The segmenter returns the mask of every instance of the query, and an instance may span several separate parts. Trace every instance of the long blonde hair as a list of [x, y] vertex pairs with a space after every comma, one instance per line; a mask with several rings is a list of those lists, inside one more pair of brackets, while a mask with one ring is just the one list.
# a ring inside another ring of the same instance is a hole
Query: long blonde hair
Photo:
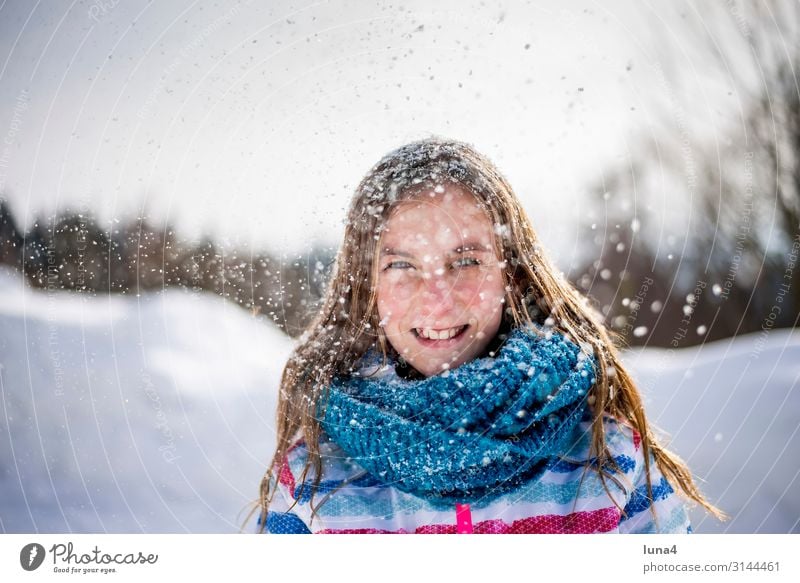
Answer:
[[605, 444], [604, 413], [612, 416], [639, 433], [644, 455], [648, 492], [651, 499], [650, 452], [666, 479], [685, 496], [720, 518], [725, 516], [700, 493], [685, 463], [659, 443], [647, 421], [639, 393], [621, 361], [610, 332], [604, 326], [602, 317], [550, 262], [512, 188], [489, 160], [463, 142], [433, 138], [411, 143], [389, 153], [374, 166], [358, 186], [350, 206], [343, 241], [319, 314], [304, 332], [282, 373], [277, 412], [277, 444], [275, 454], [262, 480], [257, 504], [250, 514], [260, 509], [260, 529], [264, 530], [269, 506], [277, 489], [276, 476], [289, 449], [302, 436], [309, 454], [298, 482], [304, 486], [313, 465], [315, 477], [311, 493], [316, 492], [322, 477], [322, 460], [319, 449], [320, 427], [316, 407], [334, 375], [351, 373], [360, 357], [370, 348], [378, 348], [386, 359], [397, 356], [380, 328], [375, 293], [377, 279], [380, 233], [393, 209], [419, 191], [445, 182], [457, 184], [472, 193], [495, 225], [495, 246], [505, 264], [503, 275], [506, 291], [505, 325], [515, 326], [546, 322], [575, 342], [593, 351], [600, 367], [588, 398], [593, 415], [590, 457], [594, 457], [606, 490], [605, 469], [618, 469]]

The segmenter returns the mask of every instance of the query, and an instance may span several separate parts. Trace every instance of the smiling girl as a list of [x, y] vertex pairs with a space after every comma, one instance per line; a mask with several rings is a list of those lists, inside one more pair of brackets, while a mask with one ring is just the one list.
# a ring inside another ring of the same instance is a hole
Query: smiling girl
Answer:
[[320, 313], [301, 338], [285, 368], [279, 389], [277, 450], [261, 484], [259, 530], [275, 533], [488, 533], [690, 532], [684, 501], [694, 501], [719, 517], [721, 513], [703, 498], [683, 461], [660, 445], [646, 419], [639, 394], [598, 314], [549, 262], [512, 188], [489, 161], [465, 143], [430, 139], [406, 145], [385, 156], [360, 183], [351, 204], [344, 239]]

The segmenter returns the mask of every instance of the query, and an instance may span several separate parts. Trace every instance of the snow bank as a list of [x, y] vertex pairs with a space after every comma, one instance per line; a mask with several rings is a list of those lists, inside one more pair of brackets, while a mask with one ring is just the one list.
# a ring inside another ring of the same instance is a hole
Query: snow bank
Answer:
[[239, 529], [237, 513], [257, 496], [259, 480], [274, 444], [274, 417], [278, 378], [292, 345], [273, 325], [213, 296], [170, 290], [133, 297], [118, 296], [91, 298], [68, 292], [49, 293], [27, 288], [15, 273], [0, 272], [0, 380], [3, 426], [0, 441], [0, 529], [8, 532], [230, 532]]
[[672, 448], [688, 462], [708, 497], [732, 517], [723, 524], [698, 512], [693, 513], [693, 524], [698, 532], [773, 533], [800, 532], [800, 466], [796, 453], [800, 448], [800, 335], [796, 330], [779, 329], [723, 340], [684, 350], [641, 349], [629, 351], [624, 357], [643, 393], [650, 420], [672, 436]]

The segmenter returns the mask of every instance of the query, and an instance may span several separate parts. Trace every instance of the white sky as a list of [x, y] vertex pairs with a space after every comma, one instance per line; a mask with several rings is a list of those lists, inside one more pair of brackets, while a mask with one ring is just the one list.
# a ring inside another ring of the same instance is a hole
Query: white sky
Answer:
[[328, 2], [221, 2], [110, 0], [30, 3], [18, 0], [0, 4], [0, 141], [0, 186], [19, 219], [29, 225], [35, 213], [84, 204], [105, 222], [146, 208], [148, 214], [174, 223], [181, 235], [197, 239], [204, 231], [234, 244], [302, 250], [315, 238], [336, 246], [342, 233], [342, 219], [354, 185], [385, 152], [412, 139], [437, 134], [470, 142], [492, 158], [511, 181], [543, 240], [561, 262], [568, 262], [579, 246], [577, 223], [587, 206], [580, 203], [588, 185], [603, 180], [603, 170], [624, 161], [638, 145], [632, 138], [655, 127], [664, 90], [655, 82], [653, 42], [673, 41], [674, 62], [664, 63], [666, 72], [678, 71], [687, 82], [676, 88], [678, 101], [695, 104], [687, 110], [692, 135], [718, 131], [732, 108], [720, 104], [730, 88], [707, 74], [707, 62], [685, 38], [703, 22], [688, 8], [688, 25], [674, 10], [637, 2], [362, 2], [336, 0]]

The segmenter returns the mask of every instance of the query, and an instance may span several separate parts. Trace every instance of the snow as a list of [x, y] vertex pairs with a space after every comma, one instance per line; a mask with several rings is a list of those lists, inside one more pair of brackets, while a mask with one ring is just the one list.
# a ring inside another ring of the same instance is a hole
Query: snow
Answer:
[[797, 452], [800, 447], [800, 333], [796, 330], [777, 329], [714, 342], [687, 349], [635, 349], [622, 354], [643, 394], [649, 419], [671, 436], [671, 448], [686, 461], [699, 481], [699, 486], [709, 499], [731, 516], [731, 521], [721, 523], [696, 511], [692, 512], [693, 526], [698, 533], [800, 533], [800, 488]]
[[[0, 268], [0, 391], [3, 423], [0, 427], [0, 532], [237, 532], [258, 491], [259, 482], [274, 447], [277, 384], [293, 343], [270, 323], [216, 297], [177, 290], [93, 298], [68, 292], [49, 292], [27, 288], [17, 273]], [[725, 524], [693, 512], [696, 532], [798, 532], [800, 497], [796, 452], [800, 446], [799, 421], [800, 333], [773, 329], [766, 335], [750, 335], [683, 350], [639, 349], [622, 355], [643, 390], [650, 419], [673, 436], [672, 448], [689, 463], [707, 495], [734, 518]]]
[[292, 345], [273, 325], [251, 318], [247, 312], [216, 297], [172, 290], [133, 297], [118, 296], [90, 298], [67, 292], [50, 293], [25, 287], [17, 273], [1, 270], [0, 275], [0, 385], [3, 406], [0, 445], [0, 531], [7, 532], [236, 532], [240, 524], [237, 513], [257, 496], [259, 480], [274, 444], [274, 415], [279, 374]]

